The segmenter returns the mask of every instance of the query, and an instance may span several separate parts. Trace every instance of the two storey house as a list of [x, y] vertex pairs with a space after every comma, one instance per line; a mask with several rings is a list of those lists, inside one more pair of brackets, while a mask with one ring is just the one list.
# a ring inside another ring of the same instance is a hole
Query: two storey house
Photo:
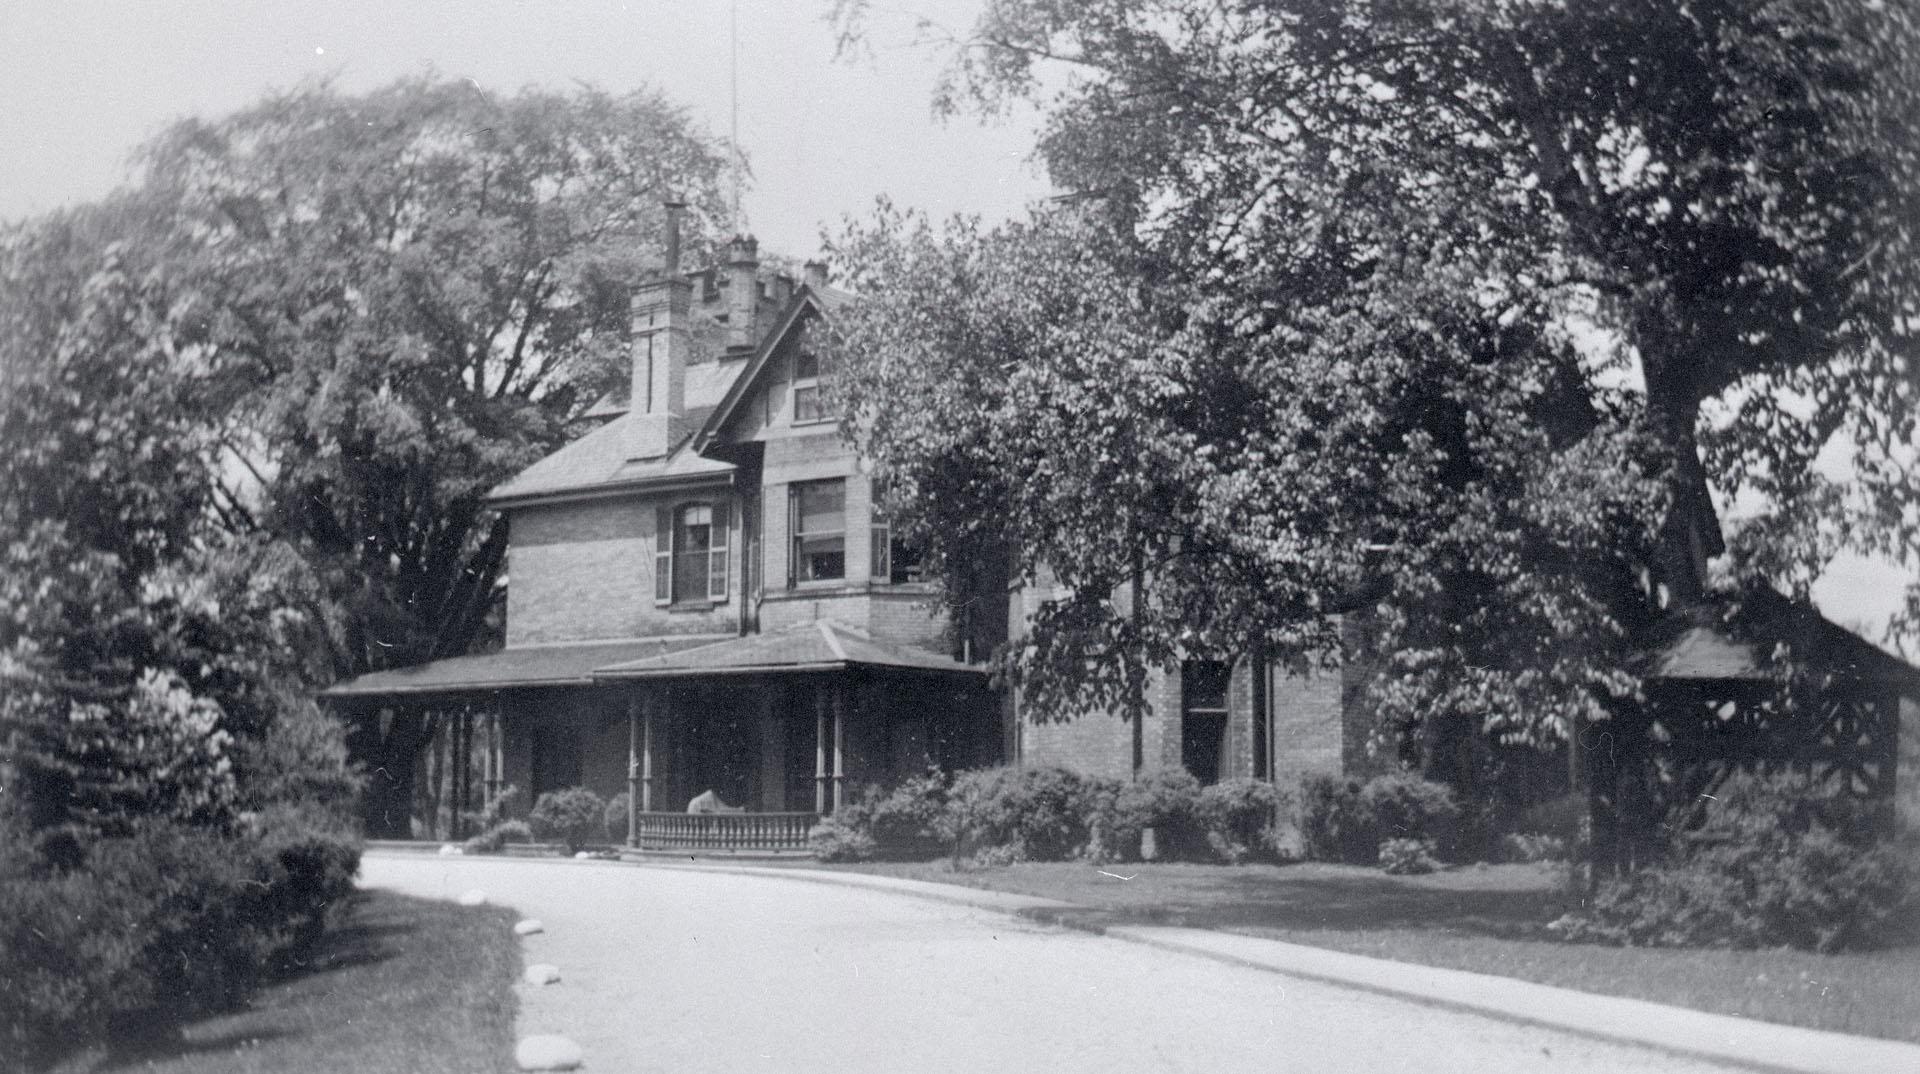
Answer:
[[[950, 770], [996, 763], [1053, 763], [1119, 776], [1135, 768], [1132, 725], [1110, 713], [1045, 724], [1023, 720], [1017, 698], [992, 689], [985, 659], [1049, 593], [1044, 584], [1009, 588], [1005, 605], [952, 616], [875, 504], [871, 482], [823, 402], [817, 335], [852, 296], [831, 286], [820, 264], [797, 280], [761, 268], [753, 239], [735, 239], [717, 266], [685, 272], [673, 261], [633, 298], [631, 390], [590, 410], [591, 429], [492, 492], [511, 529], [504, 650], [361, 676], [328, 689], [326, 699], [354, 719], [372, 722], [399, 706], [426, 706], [442, 717], [416, 778], [415, 812], [455, 818], [515, 786], [519, 810], [547, 791], [581, 784], [606, 796], [630, 794], [629, 842], [642, 847], [799, 848], [811, 823], [868, 784], [886, 785], [936, 766]], [[1303, 676], [1246, 661], [1194, 661], [1156, 676], [1143, 733], [1145, 765], [1185, 765], [1206, 782], [1235, 775], [1288, 779], [1309, 768], [1339, 769], [1361, 741], [1343, 719], [1341, 676]], [[369, 834], [405, 837], [408, 817], [368, 816]], [[695, 798], [727, 812], [688, 813]]]

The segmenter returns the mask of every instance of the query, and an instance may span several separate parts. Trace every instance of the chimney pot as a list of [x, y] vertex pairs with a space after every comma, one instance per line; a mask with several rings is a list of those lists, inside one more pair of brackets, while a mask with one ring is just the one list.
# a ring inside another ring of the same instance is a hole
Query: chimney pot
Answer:
[[728, 281], [728, 345], [736, 349], [750, 349], [758, 343], [757, 317], [760, 296], [758, 277], [757, 241], [749, 236], [737, 236], [727, 245], [726, 254]]

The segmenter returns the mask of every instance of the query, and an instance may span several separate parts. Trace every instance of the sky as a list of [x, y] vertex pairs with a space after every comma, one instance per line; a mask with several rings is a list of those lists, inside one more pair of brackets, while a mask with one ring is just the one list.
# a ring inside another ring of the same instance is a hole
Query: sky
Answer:
[[351, 92], [431, 70], [505, 93], [531, 83], [562, 88], [584, 81], [616, 92], [651, 84], [682, 104], [717, 137], [727, 137], [732, 113], [730, 26], [738, 24], [738, 135], [752, 166], [743, 204], [746, 226], [767, 250], [801, 259], [817, 254], [821, 228], [870, 209], [877, 194], [940, 216], [963, 211], [1001, 220], [1050, 190], [1030, 158], [1035, 123], [1030, 113], [987, 124], [969, 118], [937, 123], [930, 110], [939, 57], [913, 41], [920, 35], [906, 9], [960, 32], [970, 24], [978, 0], [914, 0], [873, 13], [872, 47], [860, 58], [836, 62], [829, 0], [632, 0], [330, 0], [326, 3], [240, 0], [0, 0], [0, 219], [12, 219], [102, 195], [124, 179], [129, 152], [174, 119], [234, 112], [268, 91], [327, 76]]
[[[969, 25], [980, 0], [883, 0], [873, 5], [871, 47], [861, 58], [837, 61], [828, 0], [338, 0], [292, 3], [280, 0], [0, 0], [0, 219], [13, 219], [100, 196], [125, 179], [130, 151], [174, 119], [237, 111], [268, 91], [323, 77], [352, 92], [431, 70], [497, 91], [588, 82], [616, 92], [651, 84], [682, 104], [717, 137], [727, 137], [733, 112], [732, 27], [738, 26], [738, 133], [753, 170], [743, 198], [744, 224], [767, 251], [801, 259], [817, 255], [822, 229], [867, 212], [878, 195], [940, 217], [961, 211], [1003, 220], [1051, 191], [1031, 157], [1036, 119], [1021, 113], [987, 124], [968, 118], [940, 122], [930, 112], [940, 57], [916, 44], [918, 16], [958, 33]], [[1847, 557], [1835, 563], [1814, 593], [1826, 615], [1877, 640], [1908, 579], [1887, 564]]]

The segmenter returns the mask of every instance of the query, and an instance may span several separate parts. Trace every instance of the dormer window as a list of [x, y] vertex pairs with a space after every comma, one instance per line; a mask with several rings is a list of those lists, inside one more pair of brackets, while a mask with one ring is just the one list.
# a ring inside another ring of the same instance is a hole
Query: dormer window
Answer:
[[729, 509], [725, 502], [699, 502], [682, 504], [677, 509], [659, 508], [656, 517], [655, 603], [663, 605], [688, 605], [722, 603], [728, 599]]
[[804, 348], [796, 352], [793, 361], [793, 374], [791, 390], [793, 405], [793, 423], [798, 424], [816, 423], [827, 420], [819, 386], [820, 366], [818, 355], [812, 351]]

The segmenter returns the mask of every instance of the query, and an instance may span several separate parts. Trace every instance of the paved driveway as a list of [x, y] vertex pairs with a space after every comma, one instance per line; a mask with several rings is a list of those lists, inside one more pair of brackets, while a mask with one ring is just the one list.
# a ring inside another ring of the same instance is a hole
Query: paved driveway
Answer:
[[1260, 1072], [1695, 1072], [1725, 1068], [1026, 922], [996, 913], [865, 890], [776, 878], [598, 863], [369, 855], [362, 883], [449, 900], [473, 888], [546, 923], [546, 932], [525, 941], [527, 961], [557, 963], [563, 981], [543, 988], [521, 987], [520, 1033], [561, 1033], [583, 1045], [589, 1071], [673, 1074], [769, 1072], [1130, 1072], [1135, 1071]]

